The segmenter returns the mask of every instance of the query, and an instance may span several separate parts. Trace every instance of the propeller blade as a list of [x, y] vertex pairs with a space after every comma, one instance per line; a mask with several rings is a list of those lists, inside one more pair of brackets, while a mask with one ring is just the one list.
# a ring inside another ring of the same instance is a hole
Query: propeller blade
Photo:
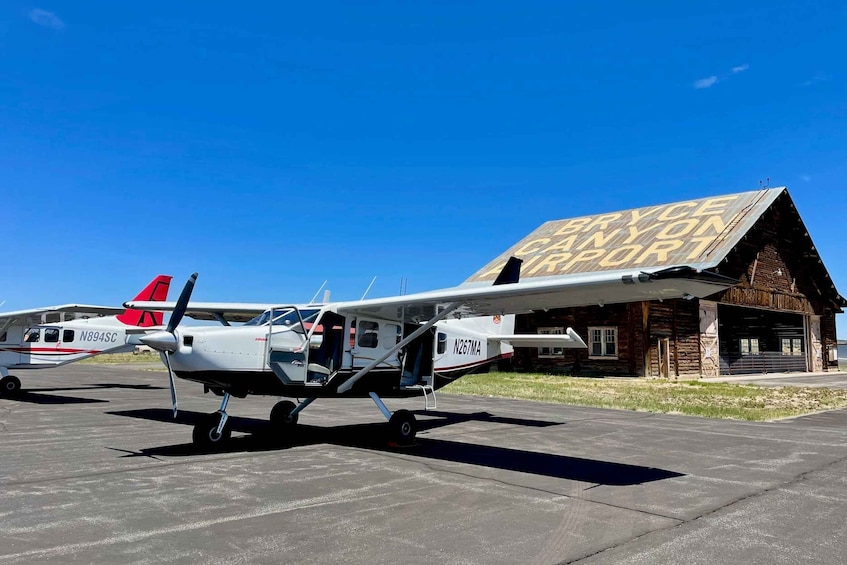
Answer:
[[183, 289], [178, 299], [170, 318], [166, 331], [173, 333], [176, 328], [181, 321], [184, 315], [199, 273], [195, 273], [190, 276]]
[[177, 396], [175, 386], [175, 382], [173, 373], [169, 357], [170, 354], [166, 349], [163, 353], [163, 357], [168, 371], [173, 410], [174, 418], [176, 418], [178, 413], [178, 409]]

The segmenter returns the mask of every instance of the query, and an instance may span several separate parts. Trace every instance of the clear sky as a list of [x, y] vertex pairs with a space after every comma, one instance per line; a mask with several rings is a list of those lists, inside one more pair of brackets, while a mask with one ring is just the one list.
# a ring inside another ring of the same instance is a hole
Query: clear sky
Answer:
[[[191, 271], [200, 271], [195, 300], [285, 302], [309, 300], [326, 278], [334, 299], [358, 299], [375, 275], [371, 297], [397, 294], [403, 276], [409, 293], [456, 285], [544, 221], [756, 189], [763, 183], [787, 186], [841, 294], [847, 294], [844, 222], [847, 216], [847, 3], [840, 1], [655, 2], [477, 1], [150, 2], [4, 0], [0, 6], [0, 295], [4, 311], [67, 302], [121, 304], [158, 272], [176, 276], [172, 300]], [[847, 316], [839, 316], [839, 338], [847, 338]]]

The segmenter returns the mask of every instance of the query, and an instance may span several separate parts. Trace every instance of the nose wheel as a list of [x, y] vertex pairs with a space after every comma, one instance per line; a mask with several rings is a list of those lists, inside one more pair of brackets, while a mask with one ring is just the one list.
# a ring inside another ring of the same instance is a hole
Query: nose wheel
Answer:
[[212, 447], [226, 443], [231, 438], [231, 427], [228, 421], [224, 423], [223, 427], [219, 428], [221, 421], [221, 414], [217, 413], [212, 413], [204, 416], [195, 426], [193, 432], [193, 441], [195, 445], [203, 447]]
[[220, 408], [217, 412], [203, 416], [195, 426], [193, 432], [193, 441], [195, 445], [208, 448], [226, 443], [231, 438], [231, 427], [226, 409], [230, 396], [229, 392], [225, 392], [221, 404]]

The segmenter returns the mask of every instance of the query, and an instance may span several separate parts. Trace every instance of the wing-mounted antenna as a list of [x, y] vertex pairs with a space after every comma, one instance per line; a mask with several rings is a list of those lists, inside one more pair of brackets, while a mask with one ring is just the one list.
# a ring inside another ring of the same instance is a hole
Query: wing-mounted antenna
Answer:
[[313, 296], [311, 300], [310, 299], [309, 304], [314, 304], [317, 297], [324, 288], [328, 281], [326, 279]]
[[511, 256], [495, 280], [493, 285], [511, 284], [518, 283], [520, 278], [520, 270], [523, 261], [521, 259]]
[[369, 291], [373, 285], [377, 278], [375, 275], [365, 291], [360, 300], [364, 300]]

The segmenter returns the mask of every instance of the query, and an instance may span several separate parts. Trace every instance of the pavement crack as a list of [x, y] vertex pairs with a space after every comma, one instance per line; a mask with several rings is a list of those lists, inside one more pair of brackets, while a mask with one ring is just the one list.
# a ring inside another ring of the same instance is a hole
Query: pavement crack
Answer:
[[788, 488], [805, 480], [809, 475], [820, 472], [839, 464], [847, 461], [847, 455], [815, 468], [801, 473], [789, 479], [760, 490], [731, 500], [719, 506], [688, 519], [673, 518], [680, 523], [670, 525], [652, 530], [626, 540], [573, 559], [560, 562], [556, 565], [569, 565], [581, 562], [587, 559], [626, 545], [657, 533], [670, 531], [699, 521], [742, 502], [760, 497], [775, 491]]

